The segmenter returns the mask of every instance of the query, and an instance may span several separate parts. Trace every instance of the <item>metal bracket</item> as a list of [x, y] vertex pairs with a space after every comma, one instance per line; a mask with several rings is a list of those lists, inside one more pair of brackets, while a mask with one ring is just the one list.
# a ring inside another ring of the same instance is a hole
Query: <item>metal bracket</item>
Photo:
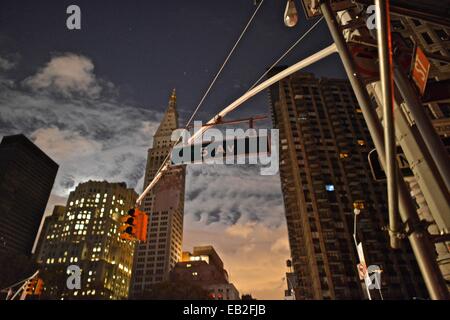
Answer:
[[408, 238], [412, 233], [417, 232], [422, 233], [428, 235], [429, 235], [428, 231], [427, 230], [430, 225], [433, 224], [425, 220], [420, 220], [420, 221], [416, 223], [412, 223], [411, 221], [407, 221], [407, 222], [403, 224], [404, 226], [405, 234]]
[[408, 235], [406, 232], [406, 229], [404, 225], [400, 227], [401, 228], [397, 231], [394, 231], [390, 229], [388, 225], [383, 227], [382, 228], [383, 231], [387, 231], [389, 234], [390, 235], [394, 235], [397, 239], [402, 240], [406, 239]]
[[431, 240], [435, 243], [437, 243], [450, 242], [450, 235], [448, 232], [447, 234], [439, 235], [430, 235]]

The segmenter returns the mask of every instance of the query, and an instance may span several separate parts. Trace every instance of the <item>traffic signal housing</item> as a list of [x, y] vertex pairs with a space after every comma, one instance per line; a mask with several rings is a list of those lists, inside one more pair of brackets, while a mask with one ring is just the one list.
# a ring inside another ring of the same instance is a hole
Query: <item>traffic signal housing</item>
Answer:
[[38, 278], [37, 281], [34, 291], [34, 295], [38, 295], [37, 296], [41, 295], [44, 288], [44, 283], [42, 279]]
[[35, 287], [37, 283], [37, 279], [35, 278], [31, 278], [33, 279], [28, 280], [27, 285], [25, 289], [26, 295], [33, 295]]
[[119, 230], [120, 232], [120, 238], [123, 239], [132, 241], [134, 240], [145, 241], [147, 234], [148, 216], [142, 211], [137, 208], [133, 208], [128, 211], [128, 214], [121, 218], [122, 224]]
[[128, 211], [127, 215], [121, 218], [122, 224], [119, 229], [120, 233], [120, 238], [123, 239], [127, 240], [131, 240], [135, 237], [136, 231], [136, 210], [133, 208]]
[[42, 279], [38, 278], [33, 278], [29, 280], [25, 289], [26, 296], [27, 295], [37, 295], [37, 296], [42, 294], [44, 283]]

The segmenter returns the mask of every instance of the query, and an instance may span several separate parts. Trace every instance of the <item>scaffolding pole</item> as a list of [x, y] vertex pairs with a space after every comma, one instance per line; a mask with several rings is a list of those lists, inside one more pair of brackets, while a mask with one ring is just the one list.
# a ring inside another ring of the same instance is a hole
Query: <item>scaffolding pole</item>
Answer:
[[388, 199], [389, 223], [389, 228], [390, 244], [393, 249], [398, 249], [400, 245], [398, 234], [399, 233], [398, 196], [396, 165], [396, 144], [394, 114], [394, 93], [393, 70], [392, 45], [392, 40], [390, 34], [390, 15], [389, 6], [390, 0], [375, 0], [376, 10], [377, 33], [380, 76], [382, 91], [382, 102], [384, 129], [384, 138], [386, 158], [386, 168]]

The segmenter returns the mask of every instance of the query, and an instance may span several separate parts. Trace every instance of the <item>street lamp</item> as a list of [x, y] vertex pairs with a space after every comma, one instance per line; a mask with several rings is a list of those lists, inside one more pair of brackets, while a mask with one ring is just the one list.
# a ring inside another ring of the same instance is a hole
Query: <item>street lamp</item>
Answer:
[[297, 25], [298, 21], [298, 13], [294, 0], [288, 0], [286, 6], [286, 8], [284, 14], [284, 24], [288, 27], [294, 27]]
[[354, 213], [354, 229], [353, 236], [356, 247], [358, 244], [356, 236], [357, 230], [357, 217], [365, 207], [364, 201], [362, 200], [358, 200], [353, 203]]

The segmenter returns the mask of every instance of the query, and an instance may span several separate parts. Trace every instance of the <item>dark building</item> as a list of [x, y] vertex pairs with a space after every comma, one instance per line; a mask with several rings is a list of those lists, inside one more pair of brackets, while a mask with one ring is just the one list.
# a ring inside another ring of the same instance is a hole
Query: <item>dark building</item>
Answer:
[[41, 250], [42, 250], [46, 240], [46, 235], [51, 234], [59, 227], [58, 222], [63, 220], [66, 207], [61, 205], [56, 205], [53, 209], [52, 215], [45, 217], [43, 225], [41, 229], [39, 238], [34, 251], [34, 256], [38, 259], [42, 254]]
[[215, 250], [212, 246], [201, 246], [199, 247], [194, 247], [193, 253], [187, 252], [183, 252], [181, 261], [177, 263], [170, 273], [170, 280], [175, 282], [186, 283], [190, 283], [201, 287], [208, 291], [209, 297], [210, 299], [221, 300], [239, 300], [239, 293], [233, 284], [229, 282], [229, 277], [227, 272], [224, 268], [223, 262]]
[[385, 299], [402, 299], [427, 296], [417, 264], [407, 241], [403, 241], [403, 248], [395, 251], [390, 249], [388, 234], [381, 229], [388, 224], [387, 204], [385, 184], [374, 182], [368, 163], [368, 153], [374, 148], [362, 114], [350, 85], [347, 80], [316, 79], [312, 74], [296, 73], [282, 80], [270, 89], [274, 127], [280, 130], [280, 173], [292, 260], [293, 270], [296, 275], [295, 294], [296, 299], [365, 299], [368, 293], [376, 297], [380, 296], [380, 291], [367, 289], [359, 277], [357, 267], [359, 260], [353, 237], [354, 223], [354, 204], [361, 200], [366, 208], [358, 215], [357, 238], [363, 245], [367, 265], [378, 265], [381, 269], [381, 293]]
[[58, 165], [24, 135], [3, 136], [0, 146], [0, 238], [1, 242], [0, 251], [7, 250], [25, 255], [31, 255], [32, 248], [41, 222], [58, 169]]

